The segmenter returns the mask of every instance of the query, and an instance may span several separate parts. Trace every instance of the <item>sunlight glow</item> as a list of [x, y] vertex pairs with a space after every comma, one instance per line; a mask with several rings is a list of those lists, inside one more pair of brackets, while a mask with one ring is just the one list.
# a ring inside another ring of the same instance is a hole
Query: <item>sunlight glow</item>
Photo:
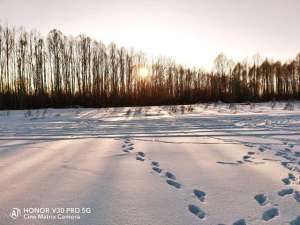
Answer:
[[144, 67], [140, 67], [138, 70], [138, 74], [141, 78], [145, 78], [149, 76], [150, 74], [148, 68]]

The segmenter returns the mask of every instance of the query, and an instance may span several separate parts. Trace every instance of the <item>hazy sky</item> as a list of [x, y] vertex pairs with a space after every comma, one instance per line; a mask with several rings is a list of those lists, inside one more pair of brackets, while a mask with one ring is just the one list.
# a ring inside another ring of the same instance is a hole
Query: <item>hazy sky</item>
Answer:
[[133, 46], [136, 50], [142, 50], [148, 54], [172, 56], [177, 62], [189, 65], [209, 67], [218, 53], [223, 52], [229, 57], [235, 59], [241, 59], [259, 52], [263, 57], [267, 56], [276, 59], [289, 59], [294, 57], [300, 50], [300, 0], [126, 0], [13, 0], [0, 0], [0, 20], [11, 25], [22, 26], [30, 29], [35, 28], [43, 34], [56, 27], [66, 34], [76, 35], [84, 33], [98, 40], [108, 43], [113, 41], [120, 45], [127, 47]]

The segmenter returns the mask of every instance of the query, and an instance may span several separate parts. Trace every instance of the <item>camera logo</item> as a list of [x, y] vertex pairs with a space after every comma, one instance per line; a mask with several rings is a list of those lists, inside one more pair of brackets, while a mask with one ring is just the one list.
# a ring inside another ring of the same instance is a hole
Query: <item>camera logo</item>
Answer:
[[10, 217], [15, 220], [16, 219], [21, 216], [21, 210], [18, 208], [13, 208], [10, 214]]

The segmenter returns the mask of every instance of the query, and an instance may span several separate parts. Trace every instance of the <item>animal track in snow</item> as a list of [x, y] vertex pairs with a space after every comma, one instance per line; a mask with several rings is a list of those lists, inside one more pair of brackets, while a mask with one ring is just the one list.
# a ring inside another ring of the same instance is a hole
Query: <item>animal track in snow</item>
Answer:
[[171, 179], [167, 179], [166, 182], [170, 185], [178, 189], [182, 188], [181, 187], [181, 184], [176, 181]]
[[279, 216], [279, 212], [278, 208], [272, 208], [267, 210], [263, 213], [262, 218], [264, 221], [268, 221], [272, 219], [277, 216]]
[[295, 189], [289, 188], [288, 189], [284, 189], [278, 192], [278, 195], [282, 197], [286, 196], [287, 195], [293, 194], [294, 190]]
[[206, 193], [200, 190], [196, 189], [194, 189], [193, 192], [196, 197], [202, 202], [204, 202], [205, 201]]
[[267, 196], [264, 194], [258, 194], [254, 196], [254, 198], [258, 203], [259, 205], [263, 206], [267, 204]]
[[200, 218], [200, 219], [204, 219], [206, 215], [204, 211], [197, 206], [190, 204], [188, 207], [189, 211], [193, 214]]

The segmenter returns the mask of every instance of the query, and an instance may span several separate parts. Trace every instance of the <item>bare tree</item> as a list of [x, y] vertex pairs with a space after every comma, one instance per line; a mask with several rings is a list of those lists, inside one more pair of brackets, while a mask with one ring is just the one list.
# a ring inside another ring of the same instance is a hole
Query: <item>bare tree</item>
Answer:
[[[293, 60], [286, 62], [278, 61], [274, 62], [268, 59], [263, 60], [257, 54], [250, 60], [245, 60], [235, 63], [222, 53], [217, 56], [214, 62], [215, 67], [212, 72], [196, 68], [190, 68], [175, 63], [173, 59], [162, 57], [155, 58], [150, 61], [143, 52], [137, 52], [132, 49], [126, 49], [113, 43], [107, 46], [84, 35], [73, 37], [64, 36], [58, 29], [51, 30], [46, 38], [35, 31], [28, 32], [22, 28], [18, 29], [0, 25], [0, 108], [35, 108], [48, 106], [57, 107], [63, 107], [77, 105], [93, 107], [112, 106], [166, 104], [188, 104], [197, 102], [222, 101], [232, 102], [253, 101], [261, 101], [277, 99], [300, 99], [300, 54]], [[148, 71], [146, 78], [140, 71]]]

